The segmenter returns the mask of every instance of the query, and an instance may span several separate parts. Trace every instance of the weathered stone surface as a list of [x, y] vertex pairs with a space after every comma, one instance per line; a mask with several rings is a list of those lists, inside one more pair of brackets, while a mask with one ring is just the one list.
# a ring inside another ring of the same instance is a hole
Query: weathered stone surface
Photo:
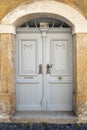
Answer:
[[76, 34], [75, 39], [76, 37], [76, 69], [75, 76], [76, 74], [75, 78], [76, 77], [75, 81], [76, 79], [75, 83], [76, 82], [75, 94], [76, 104], [76, 114], [79, 115], [84, 115], [87, 111], [87, 34]]
[[3, 116], [1, 117], [5, 116], [4, 117], [8, 115], [12, 115], [15, 111], [15, 96], [12, 92], [11, 94], [5, 93], [0, 93], [0, 117]]
[[5, 93], [9, 93], [9, 92], [11, 93], [12, 92], [13, 94], [14, 90], [14, 73], [13, 58], [13, 44], [14, 42], [13, 35], [9, 34], [1, 34], [0, 37], [1, 37], [0, 40], [0, 92]]
[[14, 36], [10, 34], [1, 34], [0, 37], [0, 118], [2, 117], [6, 117], [7, 119], [7, 115], [12, 115], [14, 113], [15, 109], [15, 102], [14, 87], [14, 72], [13, 57], [14, 54], [13, 51], [14, 40], [15, 42], [14, 37]]
[[[2, 0], [4, 1], [0, 0], [0, 19], [2, 19], [2, 17], [13, 9], [21, 4], [23, 4], [25, 2], [30, 2], [37, 1], [39, 0]], [[86, 0], [80, 1], [82, 0], [55, 0], [63, 3], [64, 3], [71, 6], [77, 10], [81, 13], [87, 18], [87, 1]]]

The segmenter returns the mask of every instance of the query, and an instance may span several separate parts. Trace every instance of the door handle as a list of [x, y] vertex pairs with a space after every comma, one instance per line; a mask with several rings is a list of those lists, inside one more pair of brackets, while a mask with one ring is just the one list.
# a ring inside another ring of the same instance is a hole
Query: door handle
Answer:
[[42, 65], [40, 63], [39, 65], [39, 74], [43, 74], [42, 69]]
[[59, 76], [58, 79], [61, 80], [64, 78], [61, 76]]
[[51, 69], [53, 65], [51, 64], [52, 65], [47, 64], [47, 72], [45, 73], [50, 74], [51, 74], [50, 69]]

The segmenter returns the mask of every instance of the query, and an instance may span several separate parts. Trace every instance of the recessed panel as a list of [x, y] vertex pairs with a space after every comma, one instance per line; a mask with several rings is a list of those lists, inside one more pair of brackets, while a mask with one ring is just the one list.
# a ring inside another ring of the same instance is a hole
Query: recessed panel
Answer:
[[[28, 83], [28, 84], [23, 83], [21, 84], [17, 84], [16, 91], [17, 96], [16, 94], [17, 103], [16, 106], [17, 104], [16, 108], [17, 106], [17, 110], [34, 110], [41, 109], [41, 105], [40, 107], [41, 104], [40, 104], [42, 96], [42, 92], [41, 94], [42, 89], [39, 84]], [[38, 98], [35, 98], [36, 97]]]
[[67, 61], [71, 61], [69, 59], [68, 42], [67, 40], [51, 40], [51, 64], [53, 65], [51, 71], [52, 74], [59, 74], [57, 75], [61, 74], [65, 75], [63, 74], [68, 74], [69, 72], [69, 68], [70, 70], [69, 66], [69, 62]]
[[20, 60], [19, 65], [19, 74], [22, 75], [32, 75], [37, 73], [36, 67], [37, 65], [37, 59], [36, 61], [37, 53], [37, 44], [36, 40], [21, 40], [19, 46], [20, 46], [19, 49], [19, 60], [20, 58], [19, 62]]
[[62, 84], [63, 83], [59, 84], [50, 84], [49, 88], [50, 86], [50, 95], [49, 93], [50, 97], [48, 103], [49, 104], [48, 107], [50, 110], [61, 110], [59, 111], [64, 110], [72, 110], [73, 101], [72, 98], [73, 100], [72, 96], [73, 98], [72, 91], [73, 91], [72, 88], [72, 83]]

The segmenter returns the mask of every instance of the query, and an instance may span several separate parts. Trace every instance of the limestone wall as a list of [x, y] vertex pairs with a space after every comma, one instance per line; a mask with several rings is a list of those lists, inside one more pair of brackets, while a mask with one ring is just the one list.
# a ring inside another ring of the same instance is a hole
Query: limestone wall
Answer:
[[14, 57], [13, 51], [14, 41], [15, 43], [14, 37], [16, 36], [9, 34], [0, 34], [0, 115], [12, 115], [14, 113], [15, 109], [15, 97], [14, 90], [15, 92], [14, 85], [14, 70], [13, 55]]
[[82, 122], [87, 121], [87, 35], [86, 33], [84, 34], [75, 34], [73, 37], [73, 43], [74, 49], [73, 53], [74, 59], [74, 90], [75, 88], [74, 95], [74, 110], [76, 114], [78, 117], [79, 122]]
[[[24, 3], [25, 2], [29, 2], [27, 3], [35, 1], [40, 1], [38, 0], [0, 0], [0, 18], [1, 20], [3, 16], [4, 17], [6, 14], [7, 13], [14, 9], [16, 7]], [[55, 0], [63, 3], [64, 3], [71, 6], [81, 13], [82, 14], [87, 18], [87, 0]]]

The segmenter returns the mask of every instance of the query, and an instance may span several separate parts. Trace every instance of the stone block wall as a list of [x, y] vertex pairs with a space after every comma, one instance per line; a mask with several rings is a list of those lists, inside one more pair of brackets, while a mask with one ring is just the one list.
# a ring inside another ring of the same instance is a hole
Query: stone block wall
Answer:
[[87, 120], [87, 35], [86, 33], [84, 34], [78, 34], [74, 35], [74, 47], [76, 52], [75, 53], [75, 66], [74, 64], [75, 68], [74, 76], [75, 84], [75, 112], [78, 117], [79, 117], [79, 121], [80, 119]]
[[13, 46], [15, 41], [14, 36], [15, 35], [7, 34], [0, 34], [0, 115], [4, 116], [7, 115], [12, 115], [14, 113], [15, 109], [15, 97], [14, 90], [15, 92], [14, 85], [14, 70], [13, 55]]

